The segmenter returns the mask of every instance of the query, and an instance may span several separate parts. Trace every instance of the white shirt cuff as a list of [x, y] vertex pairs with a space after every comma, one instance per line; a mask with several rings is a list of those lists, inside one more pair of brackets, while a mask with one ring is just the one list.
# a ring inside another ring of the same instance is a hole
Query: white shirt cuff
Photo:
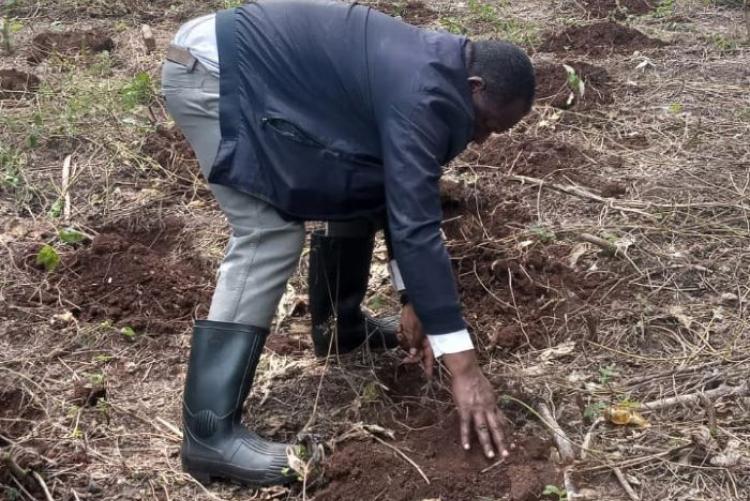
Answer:
[[475, 349], [467, 329], [440, 335], [427, 335], [435, 357], [439, 357], [446, 354], [456, 353]]
[[405, 285], [402, 277], [396, 260], [389, 260], [389, 271], [391, 278], [392, 283], [398, 292], [405, 290]]

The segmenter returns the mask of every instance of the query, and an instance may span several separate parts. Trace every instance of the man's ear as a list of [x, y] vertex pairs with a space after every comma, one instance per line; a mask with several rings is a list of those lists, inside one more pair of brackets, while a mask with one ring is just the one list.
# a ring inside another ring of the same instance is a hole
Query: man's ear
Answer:
[[472, 76], [468, 78], [472, 93], [476, 93], [485, 89], [487, 83], [481, 77], [477, 76]]

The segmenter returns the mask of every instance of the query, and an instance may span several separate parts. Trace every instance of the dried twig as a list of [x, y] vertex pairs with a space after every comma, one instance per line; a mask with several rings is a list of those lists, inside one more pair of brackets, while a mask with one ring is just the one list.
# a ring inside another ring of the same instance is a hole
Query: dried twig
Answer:
[[695, 404], [700, 403], [705, 398], [712, 400], [727, 396], [747, 395], [750, 394], [750, 387], [747, 381], [738, 386], [734, 386], [722, 385], [715, 389], [711, 390], [661, 399], [640, 404], [640, 408], [650, 410], [657, 410], [680, 405]]
[[632, 501], [640, 501], [640, 497], [634, 490], [623, 473], [619, 467], [613, 467], [612, 469], [621, 485], [628, 495]]
[[553, 432], [555, 442], [559, 452], [563, 464], [568, 464], [575, 460], [575, 453], [573, 448], [573, 444], [559, 425], [553, 415], [546, 403], [540, 402], [537, 406], [538, 411], [544, 422]]
[[415, 468], [428, 485], [431, 483], [429, 479], [419, 465], [415, 462], [399, 449], [383, 440], [375, 435], [371, 433], [370, 434], [375, 440], [389, 448], [395, 452]]
[[52, 496], [46, 483], [39, 473], [33, 470], [31, 473], [39, 484], [43, 491], [47, 500], [48, 501], [54, 501], [54, 498]]

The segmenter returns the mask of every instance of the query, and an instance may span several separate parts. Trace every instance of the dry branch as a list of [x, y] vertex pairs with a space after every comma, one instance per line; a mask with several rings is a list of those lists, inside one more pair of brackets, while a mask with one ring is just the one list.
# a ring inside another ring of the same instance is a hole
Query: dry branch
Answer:
[[715, 389], [711, 390], [661, 399], [641, 404], [639, 408], [650, 410], [657, 410], [672, 407], [678, 405], [696, 404], [700, 403], [705, 399], [713, 400], [727, 396], [746, 395], [750, 394], [750, 387], [747, 381], [738, 386], [734, 386], [722, 385]]
[[545, 424], [553, 431], [554, 439], [560, 455], [563, 464], [568, 464], [575, 460], [575, 454], [572, 443], [557, 422], [549, 408], [545, 403], [540, 402], [537, 407], [537, 409]]

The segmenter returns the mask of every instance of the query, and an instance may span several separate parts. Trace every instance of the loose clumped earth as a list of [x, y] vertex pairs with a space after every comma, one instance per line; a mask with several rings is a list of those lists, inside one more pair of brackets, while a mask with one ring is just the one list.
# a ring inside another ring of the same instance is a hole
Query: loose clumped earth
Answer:
[[[186, 140], [167, 115], [157, 89], [164, 49], [181, 22], [236, 2], [119, 2], [41, 0], [0, 6], [0, 16], [10, 20], [11, 38], [0, 43], [0, 356], [0, 489], [3, 499], [170, 499], [405, 500], [746, 500], [750, 491], [750, 424], [748, 291], [750, 263], [747, 222], [750, 145], [749, 56], [742, 2], [613, 0], [501, 2], [371, 1], [366, 4], [411, 23], [465, 35], [508, 39], [529, 49], [536, 71], [535, 109], [515, 128], [470, 148], [447, 167], [441, 186], [443, 229], [465, 314], [482, 367], [496, 390], [512, 455], [498, 464], [459, 446], [457, 417], [450, 398], [450, 376], [442, 365], [428, 382], [418, 367], [400, 364], [404, 354], [361, 352], [320, 361], [311, 354], [305, 256], [284, 295], [247, 406], [245, 422], [271, 440], [295, 441], [300, 430], [326, 452], [304, 481], [289, 488], [254, 489], [218, 483], [201, 486], [182, 472], [179, 460], [181, 399], [193, 320], [205, 317], [229, 231]], [[365, 306], [376, 315], [398, 313], [398, 299], [387, 280], [385, 246], [378, 242]], [[141, 24], [150, 24], [157, 49], [145, 49]]]
[[631, 53], [637, 50], [659, 47], [665, 44], [662, 41], [649, 37], [636, 29], [625, 26], [612, 21], [602, 21], [591, 24], [569, 27], [558, 33], [551, 33], [545, 37], [538, 50], [546, 52], [585, 54], [589, 56], [602, 56], [612, 53]]

